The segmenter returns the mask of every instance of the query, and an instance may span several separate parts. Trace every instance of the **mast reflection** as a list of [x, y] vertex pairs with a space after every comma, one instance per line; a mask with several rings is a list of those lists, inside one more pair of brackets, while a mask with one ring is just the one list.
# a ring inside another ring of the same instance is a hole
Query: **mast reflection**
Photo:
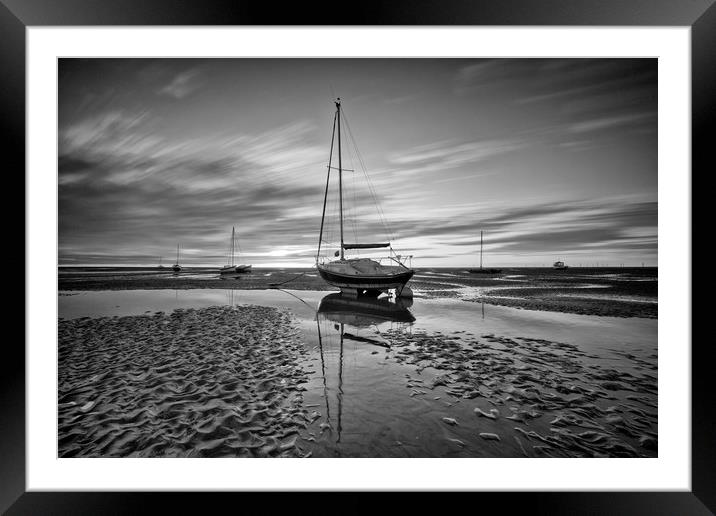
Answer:
[[402, 299], [390, 300], [386, 298], [349, 298], [336, 292], [323, 297], [319, 304], [316, 316], [326, 412], [326, 424], [332, 428], [329, 372], [331, 359], [337, 361], [335, 400], [337, 406], [336, 423], [337, 438], [335, 443], [340, 443], [343, 428], [342, 421], [344, 391], [343, 386], [344, 354], [344, 344], [346, 340], [358, 343], [378, 346], [390, 349], [390, 344], [382, 340], [357, 334], [362, 330], [389, 322], [392, 329], [396, 325], [401, 329], [412, 325], [415, 319], [408, 308], [412, 305], [412, 299]]

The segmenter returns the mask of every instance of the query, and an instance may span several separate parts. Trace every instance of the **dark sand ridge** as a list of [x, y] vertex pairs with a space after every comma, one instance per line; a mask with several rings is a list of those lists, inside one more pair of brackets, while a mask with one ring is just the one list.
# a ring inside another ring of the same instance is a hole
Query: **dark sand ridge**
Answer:
[[[658, 285], [655, 269], [640, 268], [586, 269], [555, 271], [547, 269], [505, 269], [502, 274], [491, 277], [472, 275], [461, 269], [452, 269], [447, 275], [440, 269], [419, 269], [409, 284], [418, 294], [430, 297], [461, 297], [465, 300], [528, 309], [603, 316], [656, 318], [658, 313], [657, 297]], [[87, 290], [177, 289], [266, 289], [278, 285], [295, 290], [337, 290], [324, 282], [314, 271], [266, 270], [257, 269], [254, 273], [241, 275], [233, 279], [220, 279], [218, 275], [195, 278], [185, 274], [174, 276], [170, 273], [126, 275], [115, 274], [86, 276], [79, 274], [62, 274], [58, 286], [60, 291]], [[474, 287], [466, 296], [465, 287]]]
[[299, 343], [288, 312], [274, 308], [251, 306], [242, 308], [218, 307], [182, 310], [145, 316], [88, 318], [59, 321], [58, 408], [59, 457], [292, 457], [309, 455], [297, 444], [298, 432], [319, 415], [302, 408], [302, 394], [308, 373], [297, 364], [305, 351]]

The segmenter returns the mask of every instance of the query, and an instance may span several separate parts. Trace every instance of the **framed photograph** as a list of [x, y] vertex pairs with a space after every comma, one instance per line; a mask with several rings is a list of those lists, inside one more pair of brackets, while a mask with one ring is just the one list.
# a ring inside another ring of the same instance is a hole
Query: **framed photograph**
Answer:
[[716, 508], [709, 346], [692, 345], [692, 169], [711, 163], [707, 131], [713, 127], [716, 11], [710, 0], [675, 8], [671, 2], [515, 1], [496, 7], [488, 2], [362, 4], [348, 20], [326, 7], [271, 9], [247, 3], [151, 2], [135, 5], [3, 0], [0, 10], [7, 161], [26, 174], [25, 342], [3, 381], [2, 508], [10, 513], [141, 511], [143, 492], [178, 492], [353, 491], [467, 492], [480, 497], [514, 496], [543, 512], [708, 514]]

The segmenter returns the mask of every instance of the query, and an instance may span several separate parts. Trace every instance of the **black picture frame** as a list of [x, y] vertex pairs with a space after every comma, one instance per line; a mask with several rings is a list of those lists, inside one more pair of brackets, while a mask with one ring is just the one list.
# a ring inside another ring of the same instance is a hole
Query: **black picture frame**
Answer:
[[[687, 26], [691, 28], [692, 112], [692, 179], [699, 170], [702, 176], [713, 170], [711, 134], [716, 116], [716, 7], [713, 0], [446, 0], [439, 2], [425, 0], [355, 1], [349, 11], [323, 1], [287, 3], [279, 6], [266, 1], [224, 0], [119, 0], [101, 2], [94, 0], [0, 0], [0, 106], [4, 165], [18, 177], [25, 166], [25, 31], [30, 26], [135, 25], [438, 25]], [[476, 508], [487, 501], [540, 514], [710, 514], [716, 511], [716, 430], [714, 389], [709, 382], [713, 372], [709, 339], [695, 340], [682, 343], [692, 349], [692, 491], [686, 492], [584, 492], [477, 493], [455, 494], [450, 503], [456, 508], [466, 503]], [[208, 494], [169, 493], [25, 492], [25, 353], [19, 339], [5, 341], [7, 364], [0, 376], [0, 510], [9, 514], [71, 514], [138, 513], [152, 511], [148, 501], [160, 502], [163, 512], [171, 512], [173, 505], [180, 514], [193, 510], [196, 495], [205, 498]], [[351, 493], [340, 505], [348, 511], [374, 511], [376, 494]], [[213, 493], [222, 501], [234, 503], [233, 497], [242, 496], [241, 505], [257, 500], [261, 504], [267, 493]], [[412, 502], [425, 506], [425, 493], [413, 493]], [[301, 505], [302, 501], [285, 502], [286, 497], [273, 495], [274, 502]], [[695, 209], [692, 200], [692, 220], [703, 220]]]

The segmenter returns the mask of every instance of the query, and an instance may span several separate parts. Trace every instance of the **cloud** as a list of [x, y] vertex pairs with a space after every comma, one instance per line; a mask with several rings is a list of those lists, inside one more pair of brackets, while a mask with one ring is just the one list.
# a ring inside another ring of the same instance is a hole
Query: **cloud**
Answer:
[[577, 60], [563, 61], [561, 65], [562, 69], [560, 73], [544, 73], [549, 65], [543, 65], [542, 70], [531, 78], [533, 85], [530, 95], [516, 98], [516, 104], [527, 104], [558, 101], [580, 101], [598, 99], [618, 102], [626, 100], [624, 96], [631, 97], [631, 93], [645, 94], [645, 89], [653, 89], [656, 83], [657, 73], [655, 61], [647, 59], [623, 60]]
[[[191, 246], [204, 249], [204, 260], [224, 251], [228, 228], [235, 224], [245, 250], [267, 256], [279, 247], [286, 252], [288, 242], [303, 249], [316, 246], [325, 181], [325, 151], [308, 142], [314, 129], [311, 124], [299, 121], [256, 134], [242, 134], [171, 142], [152, 129], [153, 121], [149, 113], [109, 111], [61, 128], [59, 147], [59, 229], [61, 261], [77, 255], [99, 260], [103, 249], [113, 248], [111, 263], [122, 263], [122, 256], [137, 257], [136, 249], [148, 249], [152, 255], [166, 254], [180, 242], [187, 250], [187, 258], [191, 259]], [[296, 227], [307, 228], [301, 233], [296, 232]], [[295, 210], [309, 205], [311, 209]]]
[[[611, 130], [616, 129], [633, 134], [655, 134], [657, 115], [657, 61], [653, 59], [494, 59], [469, 62], [457, 70], [454, 83], [455, 93], [462, 96], [472, 95], [494, 112], [498, 105], [503, 116], [521, 118], [521, 127], [511, 133], [536, 143], [540, 140], [570, 152], [599, 148], [604, 143], [599, 139], [613, 136]], [[583, 142], [584, 136], [592, 138], [592, 142]]]
[[504, 82], [506, 80], [514, 80], [520, 72], [515, 65], [522, 64], [517, 60], [508, 60], [488, 59], [486, 60], [470, 61], [470, 63], [459, 68], [456, 74], [454, 82], [454, 93], [459, 96], [465, 95], [474, 89], [487, 87]]
[[[563, 200], [582, 195], [656, 190], [648, 149], [656, 122], [656, 66], [648, 60], [537, 59], [475, 60], [409, 61], [420, 73], [404, 72], [405, 62], [395, 62], [380, 83], [352, 81], [356, 96], [370, 97], [355, 121], [362, 123], [380, 115], [366, 138], [373, 191], [367, 189], [361, 170], [343, 155], [345, 165], [357, 171], [344, 173], [344, 185], [363, 188], [346, 196], [346, 231], [367, 238], [385, 234], [373, 203], [374, 195], [386, 212], [388, 224], [404, 253], [451, 258], [473, 254], [481, 229], [488, 232], [490, 250], [505, 257], [555, 252], [603, 252], [614, 247], [636, 253], [656, 253], [656, 206], [650, 198]], [[100, 64], [66, 71], [62, 84], [58, 148], [60, 257], [68, 262], [82, 256], [106, 263], [170, 254], [180, 241], [195, 264], [222, 256], [232, 225], [236, 225], [242, 250], [260, 262], [276, 257], [306, 261], [317, 244], [328, 157], [327, 127], [316, 113], [315, 84], [294, 70], [295, 59], [283, 70], [278, 60], [207, 60], [198, 69], [194, 60], [121, 61], [101, 60]], [[335, 237], [336, 200], [329, 197], [326, 238]], [[605, 148], [604, 159], [578, 160], [577, 151]], [[340, 72], [358, 78], [357, 68], [372, 66], [368, 59]], [[621, 162], [635, 175], [623, 181], [618, 176]], [[212, 95], [189, 97], [210, 82]], [[288, 81], [275, 80], [285, 69]], [[467, 188], [480, 188], [475, 196]]]
[[655, 120], [655, 113], [629, 113], [629, 114], [601, 117], [574, 123], [568, 127], [568, 131], [577, 134], [601, 130], [607, 130], [622, 126], [637, 124], [647, 120]]
[[479, 141], [467, 142], [446, 141], [417, 146], [399, 153], [396, 153], [389, 157], [390, 164], [403, 167], [404, 171], [410, 171], [414, 173], [430, 170], [455, 168], [463, 165], [479, 163], [494, 157], [512, 152], [523, 148], [527, 145], [524, 141], [517, 139], [495, 139]]
[[390, 223], [403, 244], [422, 245], [431, 249], [442, 249], [448, 257], [463, 254], [460, 248], [474, 247], [477, 253], [480, 245], [480, 230], [485, 232], [484, 245], [489, 254], [508, 257], [529, 254], [535, 257], [554, 254], [567, 255], [586, 251], [614, 253], [628, 251], [637, 251], [647, 254], [655, 254], [657, 249], [657, 219], [658, 207], [656, 201], [646, 200], [640, 196], [623, 196], [584, 200], [576, 200], [550, 204], [537, 204], [512, 209], [499, 206], [486, 206], [476, 210], [468, 208], [449, 217], [435, 217], [429, 212], [424, 214], [421, 220], [398, 220]]
[[173, 77], [171, 81], [157, 91], [157, 95], [164, 95], [172, 97], [176, 99], [181, 99], [186, 97], [200, 88], [203, 82], [199, 71], [195, 69], [191, 69], [182, 72]]

